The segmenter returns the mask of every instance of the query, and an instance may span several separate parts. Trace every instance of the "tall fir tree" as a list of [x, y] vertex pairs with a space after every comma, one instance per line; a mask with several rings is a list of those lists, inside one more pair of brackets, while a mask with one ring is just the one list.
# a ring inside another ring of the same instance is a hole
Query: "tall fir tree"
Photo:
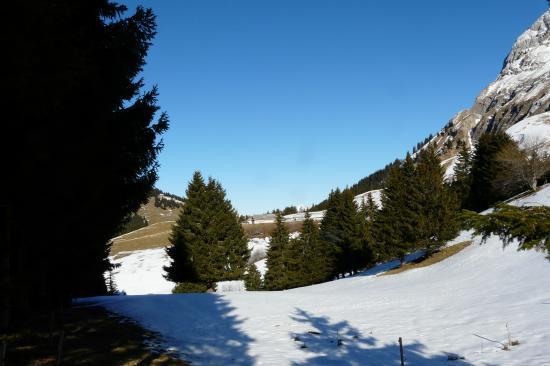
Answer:
[[164, 268], [168, 280], [176, 283], [187, 282], [195, 282], [199, 281], [198, 268], [203, 267], [207, 256], [196, 248], [205, 248], [206, 229], [205, 225], [207, 218], [206, 195], [207, 195], [205, 182], [200, 172], [196, 171], [186, 190], [186, 197], [184, 200], [184, 204], [174, 225], [169, 240], [171, 245], [166, 248], [166, 252], [171, 261], [169, 265]]
[[454, 169], [454, 177], [451, 186], [457, 197], [460, 203], [461, 208], [465, 208], [468, 204], [468, 200], [472, 183], [472, 157], [469, 149], [463, 142], [459, 151]]
[[243, 279], [244, 274], [249, 256], [246, 239], [241, 225], [238, 220], [238, 216], [231, 204], [226, 198], [222, 185], [211, 177], [206, 185], [199, 171], [195, 173], [187, 189], [187, 196], [177, 221], [173, 228], [170, 240], [172, 245], [167, 248], [167, 253], [171, 260], [171, 264], [165, 268], [167, 279], [177, 283], [186, 282], [195, 282], [205, 284], [207, 288], [214, 288], [216, 281]]
[[503, 171], [503, 166], [498, 159], [498, 154], [509, 144], [514, 143], [506, 133], [486, 133], [481, 136], [477, 142], [474, 155], [472, 159], [472, 181], [467, 208], [479, 212], [491, 206], [491, 205], [504, 198], [494, 186], [495, 179]]
[[420, 204], [417, 189], [415, 165], [410, 155], [407, 155], [405, 161], [398, 165], [392, 167], [385, 188], [382, 192], [381, 196], [382, 208], [378, 213], [374, 225], [375, 236], [381, 247], [381, 257], [385, 259], [398, 258], [403, 261], [406, 253], [414, 249], [417, 243]]
[[218, 181], [210, 178], [207, 187], [209, 218], [207, 230], [208, 236], [208, 242], [210, 247], [209, 270], [209, 277], [216, 281], [234, 280], [241, 279], [246, 269], [249, 253], [246, 237], [237, 213], [233, 208], [231, 203], [226, 197], [226, 192]]
[[264, 278], [264, 284], [266, 289], [271, 290], [280, 290], [288, 288], [288, 280], [287, 275], [286, 260], [285, 256], [289, 254], [287, 252], [289, 249], [289, 233], [283, 221], [282, 215], [279, 211], [276, 215], [275, 224], [276, 226], [272, 234], [269, 248], [267, 252], [267, 271]]
[[320, 238], [326, 247], [326, 251], [330, 259], [327, 264], [328, 268], [334, 277], [343, 276], [349, 273], [352, 274], [358, 271], [362, 266], [362, 260], [364, 248], [360, 230], [361, 228], [357, 206], [354, 200], [354, 195], [348, 188], [343, 191], [337, 189], [330, 193], [327, 202], [327, 208], [320, 226]]
[[[146, 90], [140, 75], [150, 46], [155, 34], [155, 17], [151, 10], [140, 7], [128, 15], [125, 6], [103, 0], [93, 1], [30, 1], [10, 2], [4, 23], [6, 73], [3, 81], [9, 92], [4, 101], [7, 107], [1, 137], [0, 148], [4, 173], [0, 183], [2, 191], [11, 193], [0, 198], [0, 213], [7, 244], [0, 247], [0, 330], [16, 325], [34, 311], [52, 311], [70, 305], [72, 298], [105, 294], [107, 290], [104, 273], [112, 267], [108, 259], [111, 241], [122, 223], [145, 202], [157, 178], [157, 156], [163, 146], [159, 136], [168, 128], [167, 116], [159, 112], [156, 88]], [[29, 230], [28, 207], [41, 207], [41, 219], [32, 221], [33, 230]]]
[[427, 250], [428, 254], [436, 250], [448, 240], [452, 239], [456, 234], [458, 229], [456, 215], [458, 211], [459, 207], [458, 201], [448, 185], [444, 183], [444, 172], [434, 146], [431, 145], [419, 152], [418, 161], [416, 168], [416, 184], [419, 200], [418, 205], [420, 214], [418, 223], [417, 232], [418, 247]]
[[332, 275], [330, 266], [326, 265], [330, 262], [331, 251], [320, 238], [319, 229], [317, 225], [311, 217], [310, 213], [306, 211], [299, 238], [298, 239], [300, 242], [303, 249], [303, 273], [307, 284], [316, 284], [330, 279]]

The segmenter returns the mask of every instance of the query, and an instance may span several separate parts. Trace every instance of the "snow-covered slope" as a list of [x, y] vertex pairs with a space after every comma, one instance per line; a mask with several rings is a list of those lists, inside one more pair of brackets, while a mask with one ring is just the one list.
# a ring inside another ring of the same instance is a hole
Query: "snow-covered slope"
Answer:
[[520, 147], [538, 142], [547, 142], [550, 146], [550, 111], [527, 118], [507, 129], [506, 133], [512, 137], [516, 141], [517, 141]]
[[[390, 276], [375, 275], [389, 266], [382, 266], [353, 277], [313, 286], [278, 292], [244, 292], [215, 294], [124, 296], [87, 299], [81, 301], [96, 301], [114, 311], [130, 317], [164, 337], [166, 345], [197, 365], [399, 365], [397, 339], [403, 336], [406, 365], [550, 365], [550, 264], [541, 253], [534, 251], [517, 252], [515, 244], [504, 248], [499, 238], [491, 237], [483, 246], [478, 240], [458, 254], [436, 264]], [[550, 185], [535, 194], [519, 199], [514, 204], [550, 204]], [[509, 336], [521, 343], [505, 352], [497, 342], [507, 343]], [[448, 362], [446, 356], [451, 353], [465, 357], [462, 361]], [[469, 238], [469, 233], [463, 233], [455, 242]]]

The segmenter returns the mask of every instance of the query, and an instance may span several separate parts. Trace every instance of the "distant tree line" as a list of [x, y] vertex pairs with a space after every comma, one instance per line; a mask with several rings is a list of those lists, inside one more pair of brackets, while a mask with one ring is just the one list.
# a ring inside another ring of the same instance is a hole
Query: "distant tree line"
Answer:
[[[31, 1], [11, 2], [8, 16], [4, 20], [4, 35], [5, 87], [5, 113], [0, 146], [3, 172], [0, 186], [5, 193], [0, 198], [0, 332], [22, 326], [35, 314], [58, 311], [71, 304], [71, 298], [107, 294], [107, 288], [104, 274], [112, 268], [109, 260], [110, 240], [147, 198], [157, 178], [157, 156], [162, 146], [159, 136], [169, 127], [166, 115], [158, 113], [156, 88], [145, 90], [139, 77], [155, 32], [155, 17], [151, 10], [138, 7], [135, 13], [124, 16], [126, 7], [104, 0], [93, 1]], [[39, 221], [29, 216], [29, 206], [39, 213]]]
[[157, 188], [153, 188], [151, 192], [150, 196], [152, 196], [154, 200], [154, 206], [159, 208], [166, 209], [176, 209], [181, 207], [184, 201], [184, 199], [180, 196], [163, 191]]
[[139, 229], [148, 226], [148, 220], [143, 216], [137, 213], [132, 213], [125, 223], [121, 226], [116, 235], [119, 236]]
[[[395, 160], [395, 161], [387, 165], [382, 169], [378, 170], [366, 177], [360, 180], [355, 184], [348, 188], [354, 195], [358, 195], [369, 191], [376, 190], [383, 188], [388, 177], [391, 167], [400, 164], [400, 160]], [[320, 203], [312, 206], [309, 211], [318, 211], [325, 210], [328, 205], [328, 200], [325, 200]]]
[[274, 214], [279, 214], [279, 213], [284, 216], [286, 215], [295, 214], [299, 212], [298, 208], [295, 206], [288, 206], [283, 209], [284, 210], [276, 209], [272, 210], [271, 213]]

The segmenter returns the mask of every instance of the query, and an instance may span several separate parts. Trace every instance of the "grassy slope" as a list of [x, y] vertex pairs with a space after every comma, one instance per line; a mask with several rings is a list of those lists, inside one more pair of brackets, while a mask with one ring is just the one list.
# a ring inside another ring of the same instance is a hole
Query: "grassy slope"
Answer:
[[111, 251], [113, 255], [123, 251], [129, 251], [163, 247], [169, 244], [168, 239], [172, 226], [179, 214], [179, 210], [165, 210], [154, 206], [154, 199], [150, 199], [148, 203], [141, 208], [137, 213], [143, 216], [150, 222], [148, 226], [118, 237], [113, 240], [113, 245]]
[[[170, 244], [168, 240], [172, 226], [177, 219], [179, 213], [179, 209], [171, 210], [165, 210], [154, 206], [154, 200], [152, 199], [137, 212], [148, 220], [149, 224], [148, 226], [120, 236], [114, 239], [111, 254], [114, 255], [122, 252], [140, 250], [164, 247]], [[243, 228], [248, 238], [269, 236], [275, 227], [275, 223], [267, 223], [263, 224], [243, 224]], [[302, 225], [301, 221], [285, 223], [289, 232], [299, 231]]]

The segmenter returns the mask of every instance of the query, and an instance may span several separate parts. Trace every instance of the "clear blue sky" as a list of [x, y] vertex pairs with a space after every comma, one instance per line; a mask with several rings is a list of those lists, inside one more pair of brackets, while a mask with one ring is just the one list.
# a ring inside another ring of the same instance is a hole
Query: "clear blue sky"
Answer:
[[221, 181], [234, 205], [240, 213], [258, 213], [292, 204], [312, 204], [324, 199], [331, 188], [350, 185], [404, 154], [430, 133], [436, 132], [459, 110], [470, 107], [477, 94], [496, 77], [513, 42], [548, 6], [545, 0], [463, 0], [459, 1], [425, 0], [362, 1], [286, 0], [235, 0], [126, 1], [130, 9], [139, 4], [152, 8], [157, 16], [158, 34], [150, 51], [143, 75], [147, 85], [158, 84], [160, 106], [170, 115], [171, 127], [164, 137], [165, 148], [160, 157], [158, 188], [182, 195], [194, 169]]

